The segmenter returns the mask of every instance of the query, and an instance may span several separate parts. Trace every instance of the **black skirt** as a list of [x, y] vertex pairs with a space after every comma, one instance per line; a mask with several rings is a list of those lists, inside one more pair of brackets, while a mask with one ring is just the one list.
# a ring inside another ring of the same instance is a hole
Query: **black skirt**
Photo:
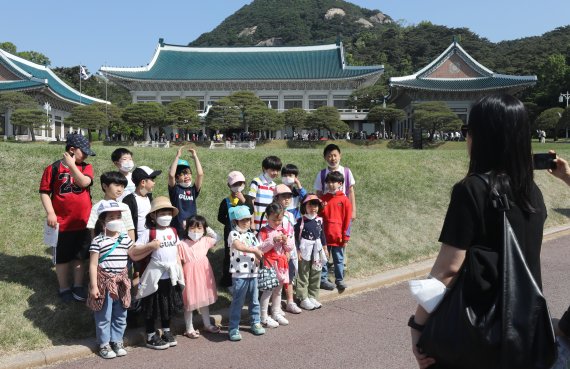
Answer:
[[158, 284], [158, 290], [152, 294], [143, 298], [142, 301], [142, 306], [145, 318], [146, 319], [155, 319], [159, 318], [162, 320], [170, 320], [174, 315], [183, 311], [183, 303], [181, 289], [180, 285], [172, 286], [170, 279], [161, 279]]

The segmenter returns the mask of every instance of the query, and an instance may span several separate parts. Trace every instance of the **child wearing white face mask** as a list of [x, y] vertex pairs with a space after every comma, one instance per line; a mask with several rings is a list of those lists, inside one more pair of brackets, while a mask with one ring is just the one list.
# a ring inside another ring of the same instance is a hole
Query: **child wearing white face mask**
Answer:
[[210, 323], [209, 306], [217, 300], [217, 291], [213, 271], [207, 256], [208, 250], [214, 247], [218, 240], [217, 234], [209, 227], [205, 218], [199, 215], [195, 215], [186, 220], [186, 231], [183, 239], [178, 246], [178, 256], [182, 264], [185, 286], [183, 292], [184, 314], [186, 329], [184, 335], [189, 338], [197, 338], [201, 335], [193, 326], [193, 311], [198, 309], [202, 317], [205, 330], [211, 333], [220, 333], [220, 328]]
[[[184, 286], [184, 280], [178, 254], [178, 247], [179, 241], [176, 230], [169, 226], [173, 217], [178, 214], [178, 209], [172, 206], [167, 197], [159, 196], [152, 201], [150, 211], [146, 218], [146, 228], [144, 233], [138, 238], [135, 246], [129, 255], [133, 260], [138, 261], [150, 256], [150, 260], [142, 273], [137, 294], [137, 299], [142, 299], [142, 307], [146, 321], [147, 347], [154, 349], [164, 349], [177, 345], [176, 339], [170, 330], [170, 321], [173, 315], [183, 309], [181, 290]], [[162, 335], [155, 331], [154, 322], [158, 317], [161, 321]]]
[[123, 337], [126, 326], [127, 309], [131, 300], [130, 289], [131, 285], [127, 270], [128, 253], [133, 243], [131, 239], [126, 233], [120, 232], [124, 227], [121, 214], [129, 210], [121, 208], [119, 203], [113, 200], [102, 200], [97, 208], [98, 219], [97, 226], [103, 231], [93, 239], [90, 248], [89, 276], [90, 280], [89, 295], [87, 299], [87, 305], [94, 313], [96, 329], [96, 335], [100, 356], [107, 359], [128, 354], [123, 346]]
[[132, 172], [135, 166], [133, 160], [133, 153], [129, 150], [125, 148], [117, 148], [111, 155], [111, 159], [113, 163], [118, 169], [120, 173], [124, 175], [127, 180], [127, 183], [124, 189], [123, 193], [116, 201], [120, 202], [124, 199], [123, 198], [135, 191], [136, 187], [132, 179]]
[[169, 171], [168, 186], [169, 197], [171, 202], [179, 211], [178, 215], [174, 217], [171, 226], [176, 228], [180, 235], [184, 233], [186, 219], [196, 214], [197, 210], [196, 200], [200, 193], [202, 182], [203, 184], [204, 173], [199, 159], [196, 150], [191, 148], [187, 150], [194, 161], [196, 166], [195, 178], [193, 178], [191, 168], [189, 162], [181, 158], [183, 152], [185, 147], [178, 148], [177, 154], [173, 161]]
[[232, 225], [229, 216], [229, 209], [241, 205], [246, 205], [249, 207], [250, 213], [253, 213], [253, 207], [247, 202], [243, 192], [245, 188], [245, 177], [240, 171], [233, 171], [228, 174], [227, 185], [230, 191], [230, 195], [222, 200], [219, 206], [218, 216], [217, 217], [218, 221], [224, 225], [224, 253], [222, 277], [221, 276], [220, 285], [224, 287], [230, 287], [232, 284], [232, 276], [230, 272], [230, 246], [228, 243], [228, 237], [232, 229]]

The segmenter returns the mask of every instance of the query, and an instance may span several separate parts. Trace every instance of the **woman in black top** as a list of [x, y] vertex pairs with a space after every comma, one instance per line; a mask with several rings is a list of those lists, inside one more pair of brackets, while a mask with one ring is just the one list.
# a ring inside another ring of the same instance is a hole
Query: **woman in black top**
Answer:
[[[482, 98], [474, 104], [469, 115], [468, 125], [462, 127], [462, 131], [466, 136], [470, 161], [467, 176], [453, 187], [449, 206], [439, 240], [442, 244], [430, 275], [448, 285], [457, 274], [465, 258], [465, 250], [475, 244], [490, 244], [489, 240], [495, 239], [500, 231], [497, 212], [488, 205], [488, 185], [480, 178], [470, 174], [477, 173], [489, 173], [490, 185], [497, 185], [499, 192], [506, 193], [511, 201], [511, 209], [507, 214], [518, 240], [528, 266], [537, 283], [541, 287], [540, 254], [544, 222], [546, 218], [546, 211], [542, 195], [533, 179], [533, 170], [530, 129], [528, 118], [524, 105], [517, 99], [509, 95], [493, 95]], [[416, 345], [420, 336], [418, 329], [427, 321], [429, 314], [419, 305], [414, 316], [410, 321], [412, 342], [412, 349], [420, 368], [427, 368], [434, 364], [435, 360], [420, 353]], [[477, 302], [482, 307], [488, 304], [492, 295], [492, 290], [488, 296], [477, 296]]]

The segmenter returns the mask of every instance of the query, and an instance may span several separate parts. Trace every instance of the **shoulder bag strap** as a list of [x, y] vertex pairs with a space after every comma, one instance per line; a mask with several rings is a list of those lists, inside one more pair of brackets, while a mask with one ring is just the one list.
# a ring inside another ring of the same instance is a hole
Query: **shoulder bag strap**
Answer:
[[115, 242], [111, 249], [98, 259], [98, 262], [99, 264], [103, 262], [116, 248], [122, 241], [124, 237], [125, 236], [121, 233]]

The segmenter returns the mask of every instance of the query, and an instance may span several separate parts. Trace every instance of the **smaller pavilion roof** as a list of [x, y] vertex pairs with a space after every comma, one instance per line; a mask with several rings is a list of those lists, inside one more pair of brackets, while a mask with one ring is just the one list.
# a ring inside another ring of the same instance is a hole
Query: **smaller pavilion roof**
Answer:
[[2, 73], [0, 73], [0, 92], [7, 91], [21, 91], [40, 90], [46, 88], [55, 96], [60, 99], [74, 104], [78, 104], [82, 105], [96, 103], [109, 103], [108, 101], [96, 98], [83, 94], [69, 86], [64, 82], [50, 69], [46, 66], [40, 65], [14, 55], [0, 49], [0, 66], [7, 77], [2, 78]]
[[518, 76], [495, 73], [479, 63], [472, 57], [454, 40], [450, 46], [440, 55], [425, 67], [414, 74], [406, 76], [390, 78], [389, 86], [398, 90], [418, 90], [452, 92], [465, 92], [501, 90], [509, 89], [516, 91], [534, 85], [537, 80], [537, 76]]
[[310, 80], [362, 78], [381, 74], [384, 69], [382, 65], [372, 66], [347, 66], [344, 59], [344, 52], [342, 44], [294, 47], [226, 47], [212, 48], [180, 46], [164, 44], [162, 38], [150, 63], [143, 67], [102, 67], [101, 71], [111, 78], [128, 80], [163, 81], [239, 81]]

